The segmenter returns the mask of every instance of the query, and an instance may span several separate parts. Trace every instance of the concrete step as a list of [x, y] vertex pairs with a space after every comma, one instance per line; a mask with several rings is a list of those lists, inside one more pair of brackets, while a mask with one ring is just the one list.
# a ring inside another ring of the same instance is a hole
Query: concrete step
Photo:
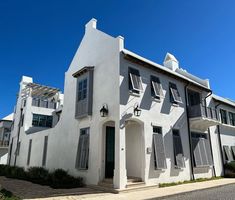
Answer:
[[145, 184], [144, 182], [128, 182], [127, 184], [127, 188], [137, 187], [142, 186], [146, 185]]
[[130, 183], [138, 182], [142, 182], [141, 178], [132, 177], [128, 177], [127, 182]]

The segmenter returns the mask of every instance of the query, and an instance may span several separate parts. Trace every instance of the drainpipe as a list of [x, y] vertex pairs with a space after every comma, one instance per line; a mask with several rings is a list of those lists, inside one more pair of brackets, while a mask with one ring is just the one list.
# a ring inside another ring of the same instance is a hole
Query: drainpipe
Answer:
[[[223, 175], [225, 174], [224, 163], [224, 159], [225, 161], [222, 147], [221, 136], [220, 127], [221, 126], [217, 125], [218, 137], [219, 144], [221, 156], [221, 160], [222, 166]], [[217, 107], [222, 104], [220, 103], [218, 103], [215, 107], [216, 111], [217, 109]]]
[[193, 157], [192, 147], [191, 136], [191, 132], [189, 119], [188, 106], [188, 102], [187, 89], [190, 83], [188, 82], [184, 89], [185, 93], [186, 105], [186, 115], [187, 119], [188, 131], [189, 142], [190, 158], [191, 174], [191, 180], [195, 180], [194, 174], [194, 170]]
[[[212, 146], [211, 137], [210, 132], [210, 128], [208, 128], [209, 143], [211, 148], [210, 147], [212, 159], [213, 164], [212, 168], [213, 166], [213, 176], [216, 177], [215, 167], [214, 164], [214, 160]], [[210, 92], [204, 99], [204, 103], [206, 108], [207, 108], [207, 104], [206, 99], [212, 95], [212, 91], [210, 91]], [[208, 116], [207, 109], [204, 111], [206, 112], [206, 116]], [[216, 114], [217, 116], [217, 113]]]
[[[20, 113], [20, 117], [18, 127], [17, 138], [16, 151], [18, 149], [19, 141], [20, 131], [21, 127], [21, 123], [22, 117], [23, 109], [21, 106]], [[16, 166], [17, 154], [15, 154], [14, 166]]]

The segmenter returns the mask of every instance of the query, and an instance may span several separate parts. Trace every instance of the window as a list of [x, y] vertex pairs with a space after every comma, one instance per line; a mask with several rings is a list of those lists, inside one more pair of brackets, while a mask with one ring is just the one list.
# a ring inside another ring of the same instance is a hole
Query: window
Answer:
[[45, 136], [44, 139], [43, 155], [42, 160], [42, 166], [45, 166], [46, 164], [47, 151], [48, 141], [48, 136]]
[[234, 160], [235, 158], [235, 146], [231, 146], [232, 153], [233, 155]]
[[225, 156], [225, 160], [231, 162], [229, 161], [233, 161], [233, 159], [231, 151], [229, 148], [229, 146], [225, 145], [223, 147]]
[[182, 99], [179, 92], [177, 88], [177, 85], [173, 83], [169, 83], [170, 95], [170, 100], [172, 103], [179, 104], [177, 103], [182, 103]]
[[151, 85], [151, 94], [154, 98], [159, 99], [162, 97], [163, 97], [163, 93], [162, 86], [160, 82], [160, 79], [158, 77], [152, 76], [150, 77]]
[[155, 169], [165, 169], [166, 167], [166, 161], [164, 145], [163, 141], [162, 130], [162, 129], [163, 128], [154, 126], [153, 129], [153, 138], [154, 154], [154, 159]]
[[196, 167], [209, 166], [213, 164], [211, 153], [211, 149], [208, 137], [206, 134], [202, 133], [191, 133], [192, 138], [192, 142], [194, 162], [194, 166]]
[[189, 106], [191, 106], [198, 105], [202, 102], [200, 93], [192, 90], [188, 90], [188, 98]]
[[19, 156], [18, 155], [20, 154], [20, 150], [21, 142], [18, 142], [17, 145], [15, 153], [15, 155]]
[[88, 169], [89, 151], [89, 128], [85, 128], [80, 130], [80, 135], [78, 144], [77, 155], [75, 167], [76, 168], [80, 170], [86, 170]]
[[30, 163], [31, 152], [32, 144], [32, 139], [30, 139], [29, 142], [28, 152], [27, 161], [27, 165], [31, 164]]
[[52, 126], [53, 118], [52, 116], [42, 115], [37, 114], [33, 114], [33, 118], [32, 123], [33, 126], [42, 127], [46, 127], [51, 128]]
[[87, 78], [78, 82], [78, 101], [79, 101], [83, 100], [87, 98]]
[[132, 92], [136, 93], [140, 93], [139, 92], [143, 91], [142, 82], [139, 72], [137, 69], [129, 68], [129, 88]]
[[24, 115], [23, 113], [21, 120], [21, 128], [23, 126], [24, 122]]
[[173, 141], [174, 155], [174, 159], [175, 165], [177, 168], [181, 168], [185, 167], [184, 159], [183, 150], [181, 139], [180, 133], [179, 130], [173, 129]]
[[227, 124], [227, 111], [222, 109], [220, 109], [221, 118], [221, 122], [224, 124]]
[[229, 112], [229, 115], [230, 125], [235, 126], [235, 113]]

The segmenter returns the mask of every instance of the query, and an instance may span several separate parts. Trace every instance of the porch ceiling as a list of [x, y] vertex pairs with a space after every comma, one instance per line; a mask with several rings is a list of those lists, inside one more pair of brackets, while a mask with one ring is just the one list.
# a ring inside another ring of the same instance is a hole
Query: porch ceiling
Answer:
[[190, 128], [193, 129], [199, 130], [204, 132], [205, 131], [210, 127], [213, 126], [220, 124], [220, 122], [216, 120], [211, 119], [203, 117], [196, 117], [198, 118], [194, 118], [190, 119]]

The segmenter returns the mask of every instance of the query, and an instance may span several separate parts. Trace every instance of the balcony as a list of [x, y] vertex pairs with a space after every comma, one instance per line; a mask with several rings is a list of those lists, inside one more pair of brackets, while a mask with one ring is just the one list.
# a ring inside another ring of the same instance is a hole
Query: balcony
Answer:
[[219, 124], [218, 115], [216, 109], [214, 108], [204, 106], [201, 104], [197, 104], [199, 105], [189, 106], [188, 109], [188, 113], [190, 121], [190, 127], [191, 129], [195, 129], [203, 131], [206, 131], [210, 126], [214, 126]]
[[32, 101], [32, 106], [46, 108], [52, 109], [56, 109], [57, 107], [57, 103], [55, 102], [50, 101], [46, 100], [39, 99], [35, 98], [33, 98]]

